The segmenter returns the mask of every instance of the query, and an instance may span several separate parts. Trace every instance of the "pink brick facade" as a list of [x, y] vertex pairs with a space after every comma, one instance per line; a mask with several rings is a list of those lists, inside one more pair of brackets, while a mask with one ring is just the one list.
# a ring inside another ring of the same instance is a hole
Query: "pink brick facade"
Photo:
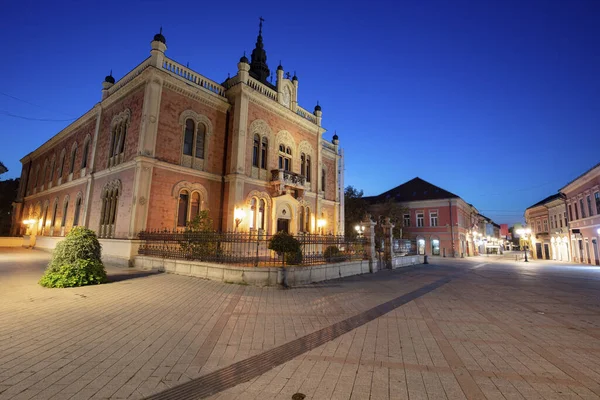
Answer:
[[[96, 230], [101, 237], [133, 240], [142, 229], [175, 229], [193, 217], [198, 210], [208, 210], [216, 229], [231, 230], [235, 228], [233, 217], [235, 208], [243, 209], [246, 216], [239, 226], [240, 230], [259, 230], [270, 235], [282, 227], [291, 232], [307, 231], [316, 232], [317, 221], [325, 220], [325, 233], [340, 233], [344, 223], [340, 219], [340, 185], [337, 171], [341, 158], [336, 135], [332, 142], [324, 140], [320, 106], [311, 114], [297, 105], [297, 79], [284, 78], [282, 69], [277, 71], [277, 86], [257, 78], [247, 61], [238, 63], [238, 74], [221, 86], [165, 57], [166, 44], [160, 40], [154, 40], [149, 58], [116, 83], [110, 76], [103, 82], [102, 100], [87, 113], [23, 159], [22, 184], [15, 207], [14, 233], [62, 237], [71, 229], [75, 220], [76, 200], [80, 199], [78, 224]], [[265, 166], [256, 164], [254, 136], [259, 135], [267, 144]], [[54, 229], [50, 229], [49, 222], [41, 226], [46, 203], [51, 215], [55, 201], [59, 205]], [[289, 168], [284, 171], [279, 167], [279, 143], [289, 148]], [[66, 222], [62, 228], [62, 204], [68, 200]], [[264, 225], [257, 226], [258, 214], [266, 216]], [[61, 153], [65, 159], [60, 180], [59, 175]], [[36, 220], [36, 224], [22, 225], [22, 220]], [[73, 151], [75, 166], [70, 174]], [[84, 146], [87, 157], [83, 164]], [[310, 224], [300, 222], [306, 217]]]

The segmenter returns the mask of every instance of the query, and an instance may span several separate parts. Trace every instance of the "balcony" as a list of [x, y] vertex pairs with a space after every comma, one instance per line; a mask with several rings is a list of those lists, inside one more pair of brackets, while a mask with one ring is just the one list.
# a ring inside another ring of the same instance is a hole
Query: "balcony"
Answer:
[[305, 189], [306, 177], [302, 175], [294, 173], [289, 171], [276, 169], [277, 170], [271, 170], [271, 182], [274, 186], [278, 186], [278, 191], [280, 195], [285, 194], [288, 188], [291, 189], [298, 189], [303, 190]]

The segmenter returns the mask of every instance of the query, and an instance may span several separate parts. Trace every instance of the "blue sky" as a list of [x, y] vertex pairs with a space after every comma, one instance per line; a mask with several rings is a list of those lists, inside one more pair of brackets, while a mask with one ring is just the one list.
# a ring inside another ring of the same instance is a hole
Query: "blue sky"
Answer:
[[459, 195], [499, 223], [520, 221], [525, 208], [549, 195], [600, 161], [598, 142], [600, 135], [600, 0], [499, 1], [419, 1], [373, 1], [350, 7], [348, 2], [199, 2], [195, 1], [91, 2], [6, 2], [0, 15], [0, 33], [3, 38], [3, 55], [0, 70], [3, 82], [0, 88], [0, 160], [11, 170], [1, 178], [20, 176], [20, 159], [100, 101], [102, 79], [112, 69], [117, 80], [149, 55], [149, 42], [161, 25], [167, 40], [168, 56], [219, 82], [236, 73], [236, 64], [245, 49], [249, 56], [256, 38], [259, 15], [265, 18], [263, 33], [270, 68], [274, 71], [280, 59], [285, 69], [299, 76], [299, 102], [311, 111], [318, 100], [321, 105], [328, 139], [336, 129], [346, 156], [345, 182], [373, 196], [418, 176]]

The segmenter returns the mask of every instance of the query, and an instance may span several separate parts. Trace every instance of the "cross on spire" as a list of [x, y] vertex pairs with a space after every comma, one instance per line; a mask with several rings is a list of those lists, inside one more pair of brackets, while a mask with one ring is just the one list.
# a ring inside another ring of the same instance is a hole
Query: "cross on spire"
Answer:
[[264, 20], [265, 22], [264, 18], [261, 17], [263, 16], [259, 17], [260, 22], [259, 25], [259, 35], [263, 34], [262, 33], [262, 27]]

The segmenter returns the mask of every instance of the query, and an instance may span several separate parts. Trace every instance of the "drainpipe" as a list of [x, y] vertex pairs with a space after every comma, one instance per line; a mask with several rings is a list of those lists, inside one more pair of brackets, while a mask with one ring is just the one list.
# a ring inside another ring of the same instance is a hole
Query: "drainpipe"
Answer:
[[226, 170], [228, 154], [228, 142], [229, 130], [230, 112], [231, 111], [227, 110], [226, 115], [226, 119], [224, 141], [223, 164], [222, 169], [221, 188], [220, 199], [219, 222], [219, 231], [222, 232], [223, 230], [223, 220], [225, 188], [225, 182]]

